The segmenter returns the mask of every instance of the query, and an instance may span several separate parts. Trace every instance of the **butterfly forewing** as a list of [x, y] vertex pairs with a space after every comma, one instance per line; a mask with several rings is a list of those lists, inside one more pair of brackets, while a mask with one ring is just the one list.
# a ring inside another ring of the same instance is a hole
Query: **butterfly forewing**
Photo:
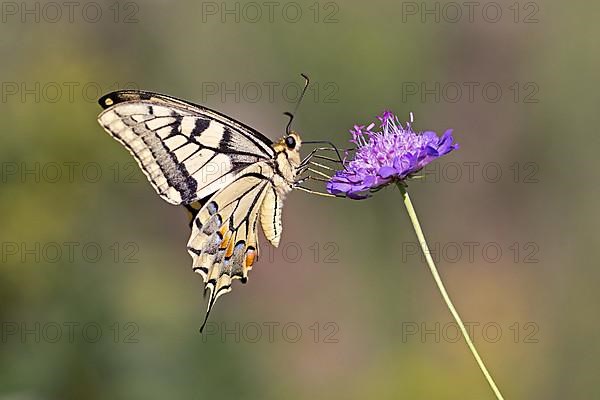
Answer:
[[129, 149], [159, 195], [172, 204], [188, 204], [207, 196], [230, 183], [237, 172], [257, 162], [271, 159], [273, 155], [270, 140], [254, 130], [238, 122], [209, 109], [165, 96], [146, 92], [124, 91], [112, 93], [100, 99], [101, 104], [107, 108], [98, 118], [101, 125], [116, 139]]

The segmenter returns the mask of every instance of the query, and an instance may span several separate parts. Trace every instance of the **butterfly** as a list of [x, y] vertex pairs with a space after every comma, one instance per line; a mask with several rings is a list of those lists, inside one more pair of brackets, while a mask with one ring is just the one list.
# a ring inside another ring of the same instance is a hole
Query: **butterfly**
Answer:
[[259, 221], [266, 238], [273, 246], [278, 247], [282, 231], [282, 204], [287, 194], [295, 188], [319, 194], [301, 185], [306, 180], [320, 178], [310, 176], [298, 179], [303, 172], [314, 169], [309, 168], [310, 160], [321, 148], [314, 149], [304, 160], [300, 158], [301, 139], [298, 133], [289, 129], [293, 115], [286, 113], [290, 117], [285, 136], [274, 142], [254, 129], [223, 114], [205, 107], [157, 93], [135, 90], [122, 90], [107, 94], [98, 100], [104, 109], [98, 116], [99, 123], [110, 135], [129, 150], [160, 197], [172, 204], [185, 206], [190, 214], [191, 235], [186, 248], [193, 259], [192, 268], [202, 276], [208, 296], [208, 305], [201, 332], [216, 301], [220, 296], [231, 291], [232, 280], [238, 279], [245, 282], [259, 255], [257, 228]]

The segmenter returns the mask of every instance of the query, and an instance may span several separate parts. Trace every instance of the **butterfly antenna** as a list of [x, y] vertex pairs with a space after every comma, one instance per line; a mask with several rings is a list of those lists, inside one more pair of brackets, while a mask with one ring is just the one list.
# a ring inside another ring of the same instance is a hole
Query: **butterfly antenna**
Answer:
[[294, 115], [296, 113], [298, 109], [307, 90], [310, 83], [310, 80], [308, 76], [302, 73], [301, 72], [301, 76], [304, 78], [305, 82], [303, 89], [295, 107], [294, 111]]
[[298, 100], [294, 109], [293, 113], [288, 112], [284, 112], [284, 115], [288, 116], [290, 119], [286, 127], [286, 134], [289, 134], [292, 122], [297, 111], [308, 88], [310, 81], [309, 77], [303, 73], [299, 74], [304, 78], [305, 82], [303, 89]]
[[286, 127], [286, 134], [290, 135], [290, 130], [292, 122], [294, 118], [294, 116], [292, 113], [288, 112], [284, 112], [283, 114], [289, 117], [289, 119], [288, 123]]

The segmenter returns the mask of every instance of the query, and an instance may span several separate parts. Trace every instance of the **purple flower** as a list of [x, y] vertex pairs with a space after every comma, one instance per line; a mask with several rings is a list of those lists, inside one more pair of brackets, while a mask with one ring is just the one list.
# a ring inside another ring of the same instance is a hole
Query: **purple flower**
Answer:
[[420, 170], [426, 165], [437, 158], [442, 156], [459, 147], [454, 141], [451, 128], [440, 137], [435, 132], [429, 131], [415, 134], [409, 121], [403, 127], [397, 117], [391, 111], [385, 111], [382, 115], [377, 117], [380, 125], [378, 130], [374, 132], [375, 123], [366, 126], [356, 124], [350, 132], [352, 136], [351, 142], [357, 146], [353, 159], [349, 161], [344, 160], [344, 169], [336, 172], [327, 184], [327, 191], [332, 194], [357, 199], [364, 199], [371, 193], [391, 183], [404, 180]]

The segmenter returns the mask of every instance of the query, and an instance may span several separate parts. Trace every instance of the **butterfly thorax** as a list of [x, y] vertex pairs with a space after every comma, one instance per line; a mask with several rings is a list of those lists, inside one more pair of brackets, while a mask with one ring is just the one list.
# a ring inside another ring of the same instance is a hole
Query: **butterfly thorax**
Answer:
[[271, 145], [275, 151], [274, 168], [276, 173], [274, 177], [274, 183], [280, 195], [284, 196], [291, 191], [297, 175], [297, 170], [300, 164], [300, 152], [301, 140], [299, 136], [296, 132], [292, 132]]

